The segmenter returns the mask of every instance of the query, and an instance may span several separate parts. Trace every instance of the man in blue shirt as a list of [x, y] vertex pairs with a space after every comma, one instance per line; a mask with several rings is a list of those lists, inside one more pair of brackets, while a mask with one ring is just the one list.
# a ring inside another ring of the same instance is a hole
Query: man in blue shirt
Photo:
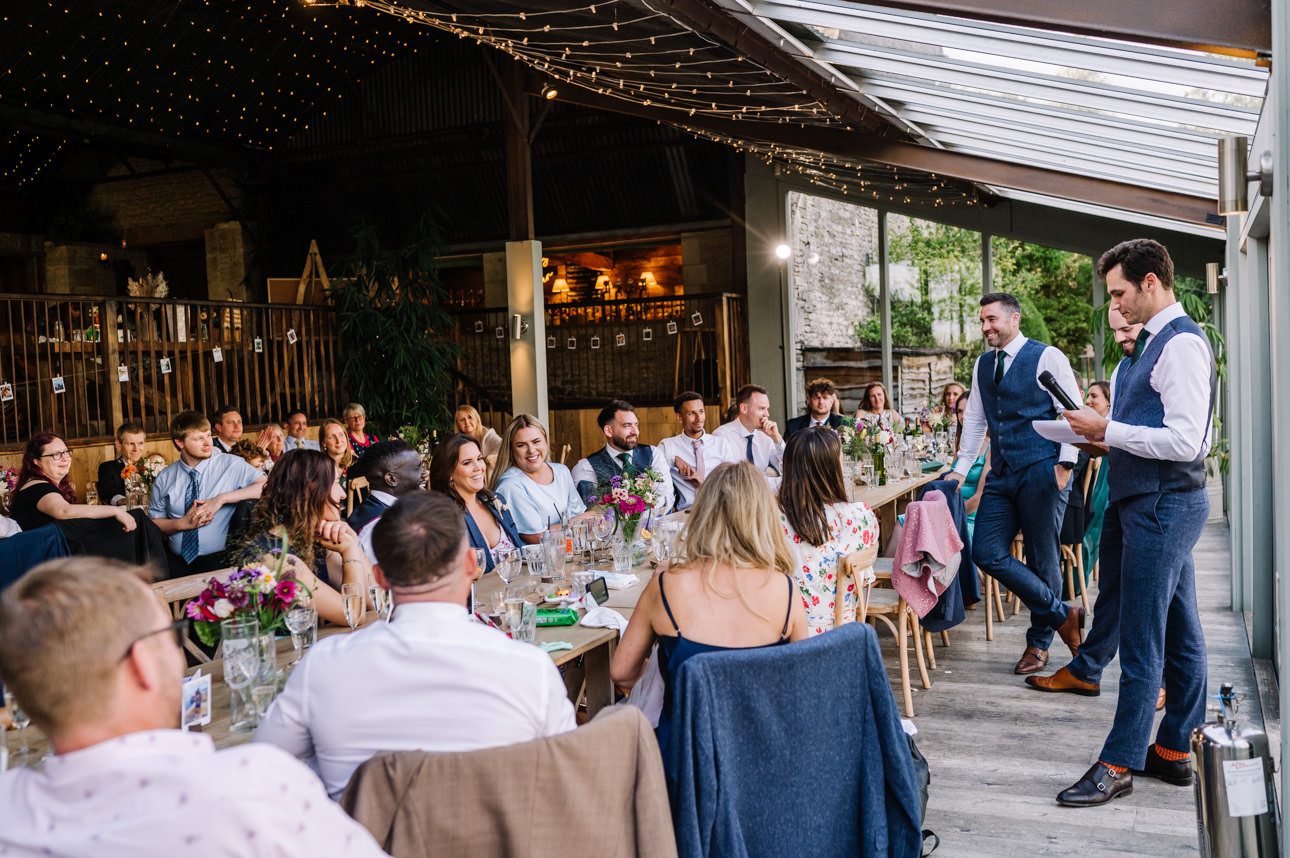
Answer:
[[172, 577], [209, 571], [227, 566], [226, 549], [229, 526], [237, 503], [260, 498], [266, 477], [240, 457], [228, 455], [214, 456], [210, 423], [203, 414], [184, 410], [171, 424], [172, 439], [181, 458], [165, 468], [158, 476], [152, 489], [148, 511], [149, 516], [168, 539], [171, 556]]

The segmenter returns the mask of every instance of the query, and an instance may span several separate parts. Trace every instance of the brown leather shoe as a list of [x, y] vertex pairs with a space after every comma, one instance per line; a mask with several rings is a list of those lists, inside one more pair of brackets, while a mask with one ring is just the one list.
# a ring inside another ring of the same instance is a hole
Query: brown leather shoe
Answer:
[[1066, 692], [1084, 696], [1094, 697], [1100, 695], [1100, 684], [1083, 681], [1074, 675], [1067, 667], [1063, 667], [1051, 676], [1042, 677], [1038, 676], [1028, 676], [1025, 681], [1027, 685], [1040, 691], [1051, 692]]
[[1031, 646], [1026, 648], [1022, 656], [1014, 668], [1014, 673], [1018, 675], [1024, 675], [1036, 673], [1041, 670], [1047, 665], [1049, 658], [1048, 651]]
[[1159, 691], [1156, 707], [1156, 711], [1160, 711], [1164, 709], [1166, 701], [1166, 693], [1165, 688], [1162, 687]]
[[1057, 634], [1069, 648], [1072, 656], [1076, 656], [1082, 643], [1082, 632], [1085, 620], [1085, 613], [1083, 608], [1078, 606], [1071, 606], [1066, 619], [1056, 630]]

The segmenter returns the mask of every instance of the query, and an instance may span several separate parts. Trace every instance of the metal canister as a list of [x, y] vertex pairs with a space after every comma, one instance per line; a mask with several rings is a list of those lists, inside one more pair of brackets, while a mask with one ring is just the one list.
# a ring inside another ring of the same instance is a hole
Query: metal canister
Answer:
[[1230, 683], [1224, 683], [1220, 690], [1218, 720], [1193, 729], [1190, 740], [1200, 851], [1203, 858], [1271, 858], [1278, 854], [1277, 839], [1278, 807], [1273, 779], [1274, 772], [1267, 734], [1251, 724], [1240, 724], [1236, 719], [1237, 698]]

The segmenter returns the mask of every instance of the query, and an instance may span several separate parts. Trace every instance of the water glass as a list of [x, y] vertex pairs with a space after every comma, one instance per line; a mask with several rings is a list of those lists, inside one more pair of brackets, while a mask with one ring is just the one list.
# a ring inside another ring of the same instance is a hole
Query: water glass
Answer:
[[573, 572], [571, 576], [572, 595], [576, 598], [580, 600], [585, 596], [588, 584], [598, 575], [595, 571], [589, 570], [579, 570]]
[[591, 534], [589, 525], [585, 522], [576, 522], [569, 525], [568, 532], [573, 544], [575, 555], [580, 557], [585, 554], [590, 561], [591, 541]]
[[504, 618], [507, 629], [515, 641], [534, 643], [536, 634], [536, 606], [525, 598], [511, 597], [504, 600]]
[[94, 482], [89, 482], [86, 488], [85, 501], [87, 505], [97, 505], [99, 502], [99, 498], [96, 483]]
[[391, 592], [374, 582], [369, 582], [368, 589], [369, 596], [376, 614], [384, 620], [388, 621], [393, 608]]
[[494, 558], [494, 568], [504, 584], [508, 585], [518, 577], [522, 568], [522, 556], [518, 550], [504, 550], [497, 553]]
[[0, 776], [8, 770], [8, 766], [9, 756], [7, 740], [7, 728], [5, 724], [0, 724]]
[[548, 531], [542, 534], [540, 543], [545, 563], [545, 573], [544, 578], [552, 580], [562, 580], [565, 576], [564, 572], [566, 557], [565, 551], [566, 545], [566, 537], [562, 531]]
[[528, 564], [530, 574], [535, 576], [542, 577], [546, 575], [546, 567], [545, 554], [541, 545], [526, 545], [523, 550], [524, 561]]
[[365, 613], [364, 594], [360, 584], [352, 582], [342, 584], [343, 609], [347, 623], [352, 631], [362, 622]]
[[298, 603], [285, 613], [285, 624], [291, 635], [293, 647], [296, 654], [293, 663], [298, 662], [304, 654], [316, 641], [318, 615], [316, 610], [310, 603]]
[[230, 731], [235, 732], [249, 732], [258, 725], [258, 715], [251, 697], [251, 686], [262, 670], [263, 655], [259, 622], [254, 616], [243, 616], [221, 621], [222, 652], [225, 681], [230, 690]]
[[632, 562], [633, 546], [623, 541], [615, 541], [612, 545], [612, 552], [614, 569], [615, 573], [623, 574], [630, 573], [632, 568]]

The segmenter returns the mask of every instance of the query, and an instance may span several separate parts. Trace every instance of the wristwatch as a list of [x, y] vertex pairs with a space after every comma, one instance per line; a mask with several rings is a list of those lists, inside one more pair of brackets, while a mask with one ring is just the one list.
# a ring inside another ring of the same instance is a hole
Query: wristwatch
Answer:
[[1057, 464], [1069, 471], [1074, 471], [1075, 463], [1067, 461], [1062, 461]]

